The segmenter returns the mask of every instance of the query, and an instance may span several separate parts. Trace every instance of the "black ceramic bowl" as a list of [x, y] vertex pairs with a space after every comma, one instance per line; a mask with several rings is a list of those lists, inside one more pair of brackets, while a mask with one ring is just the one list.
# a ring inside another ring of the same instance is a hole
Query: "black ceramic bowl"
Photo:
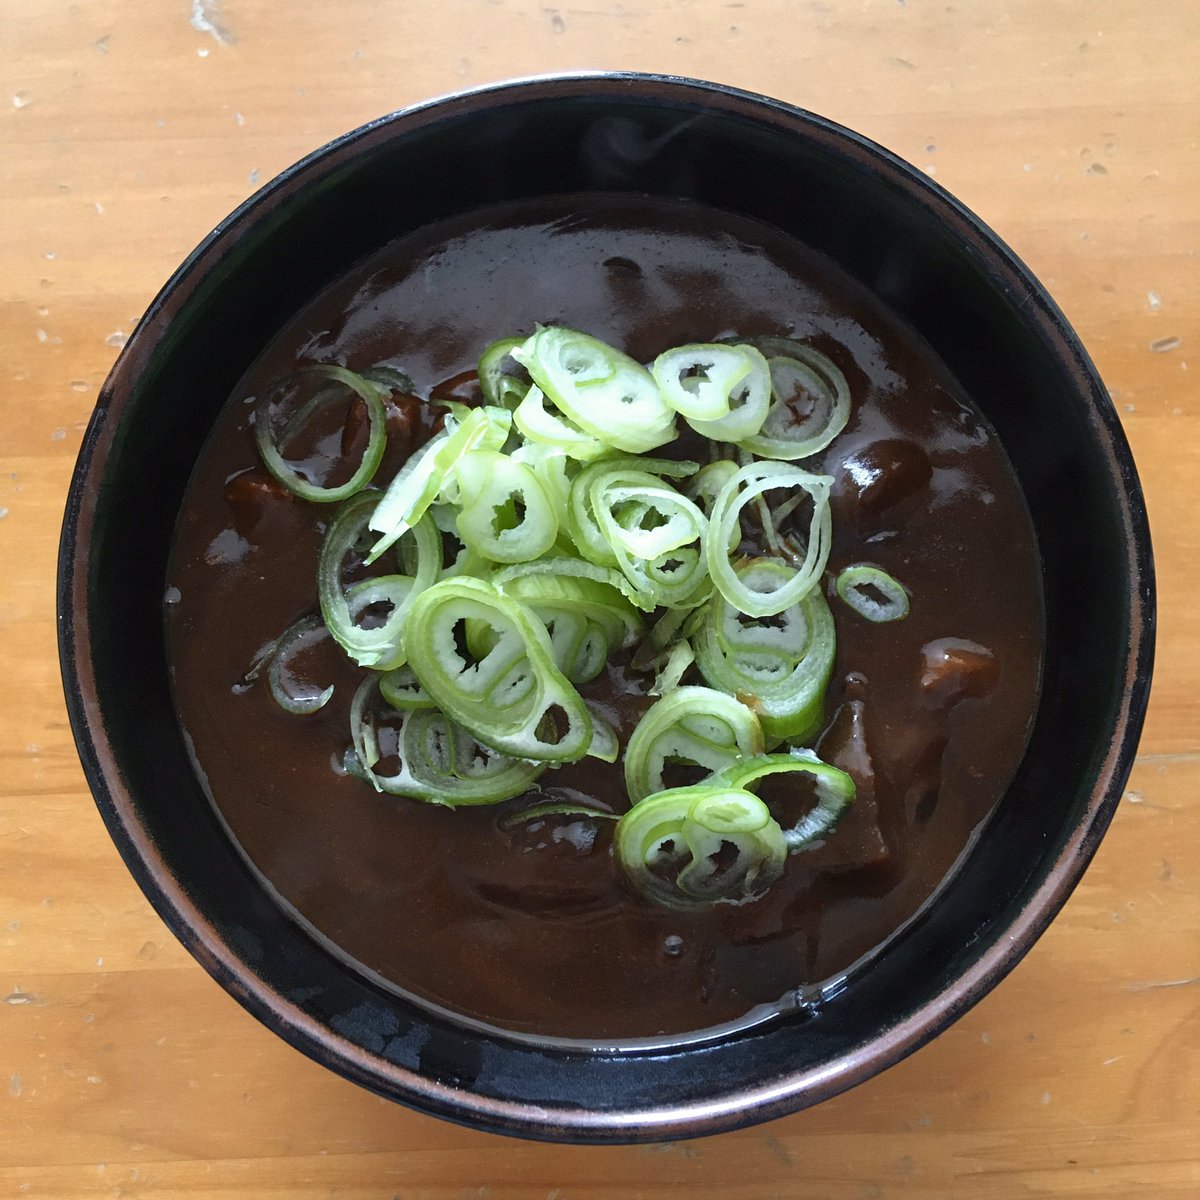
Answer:
[[[780, 1115], [836, 1094], [904, 1057], [958, 1017], [1016, 964], [1068, 897], [1106, 829], [1131, 764], [1149, 690], [1154, 622], [1151, 547], [1135, 468], [1105, 389], [1072, 330], [1029, 270], [980, 221], [914, 169], [865, 139], [798, 109], [723, 87], [655, 76], [607, 75], [525, 81], [458, 95], [384, 118], [338, 140], [287, 171], [215, 229], [156, 298], [106, 382], [84, 441], [68, 502], [61, 548], [59, 595], [62, 664], [71, 719], [90, 786], [122, 856], [161, 916], [217, 980], [259, 1019], [305, 1053], [366, 1087], [430, 1113], [501, 1132], [573, 1141], [635, 1141], [709, 1133]], [[341, 965], [275, 905], [219, 826], [191, 768], [169, 698], [161, 609], [168, 549], [188, 472], [221, 405], [249, 364], [302, 304], [364, 256], [419, 224], [486, 205], [544, 194], [612, 190], [688, 198], [767, 221], [830, 256], [921, 332], [998, 430], [1026, 495], [1040, 543], [1046, 603], [1046, 666], [1042, 699], [1021, 769], [967, 863], [918, 923], [807, 1025], [781, 1023], [711, 1044], [651, 1053], [584, 1052], [530, 1045], [462, 1028], [383, 991]]]

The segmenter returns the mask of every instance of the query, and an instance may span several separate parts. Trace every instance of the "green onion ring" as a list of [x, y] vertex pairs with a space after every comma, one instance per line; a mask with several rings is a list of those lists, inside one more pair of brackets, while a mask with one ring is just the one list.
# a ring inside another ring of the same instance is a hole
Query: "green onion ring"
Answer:
[[[748, 615], [759, 617], [774, 615], [795, 604], [819, 584], [828, 557], [832, 535], [829, 496], [832, 477], [812, 474], [790, 463], [772, 462], [750, 462], [732, 475], [714, 500], [705, 549], [709, 574], [719, 592], [734, 606]], [[797, 488], [804, 490], [812, 498], [813, 510], [804, 558], [798, 569], [789, 573], [788, 579], [772, 591], [752, 591], [738, 576], [729, 559], [727, 548], [744, 506], [770, 490]]]
[[664, 772], [670, 762], [688, 762], [714, 773], [742, 758], [761, 754], [764, 746], [763, 733], [756, 715], [732, 696], [706, 687], [684, 686], [675, 689], [651, 706], [639, 721], [626, 746], [624, 768], [626, 787], [630, 799], [636, 803], [648, 795], [664, 790]]
[[[861, 616], [875, 623], [891, 622], [908, 617], [910, 609], [909, 593], [903, 585], [888, 573], [870, 564], [860, 563], [846, 567], [838, 575], [835, 582], [836, 594], [852, 609]], [[877, 592], [884, 598], [880, 601], [864, 589], [869, 588]]]
[[[666, 790], [642, 799], [620, 818], [614, 833], [613, 852], [629, 883], [642, 897], [665, 908], [685, 911], [720, 902], [741, 903], [753, 899], [782, 875], [788, 852], [782, 832], [765, 804], [750, 792], [719, 785], [701, 785]], [[721, 868], [716, 858], [728, 846], [734, 847], [735, 860]]]
[[[260, 456], [269, 473], [289, 491], [303, 499], [319, 503], [339, 502], [356, 494], [369, 484], [380, 464], [386, 447], [386, 417], [380, 388], [352, 371], [333, 365], [319, 365], [305, 368], [292, 378], [314, 376], [341, 384], [363, 400], [368, 414], [368, 443], [358, 467], [346, 482], [332, 488], [312, 483], [299, 474], [284, 458], [274, 438], [271, 427], [272, 392], [266, 392], [256, 405], [254, 419], [255, 439]], [[317, 412], [343, 397], [339, 390], [322, 389], [289, 420], [280, 444], [284, 444]]]
[[[757, 714], [767, 739], [774, 745], [783, 740], [804, 741], [818, 732], [824, 717], [825, 696], [833, 668], [836, 646], [835, 623], [820, 588], [766, 622], [750, 617], [717, 593], [704, 610], [700, 626], [691, 634], [698, 667], [707, 684], [737, 697]], [[736, 568], [741, 582], [749, 588], [772, 588], [789, 575], [788, 568], [773, 558], [746, 560]]]
[[790, 829], [783, 830], [783, 837], [791, 853], [817, 847], [833, 829], [855, 798], [856, 788], [852, 777], [838, 768], [823, 762], [811, 751], [799, 749], [787, 753], [770, 754], [736, 763], [715, 773], [705, 784], [753, 790], [755, 784], [763, 778], [780, 773], [796, 773], [807, 775], [814, 783], [816, 803], [813, 808]]
[[316, 693], [297, 694], [295, 682], [288, 669], [288, 660], [295, 651], [315, 636], [327, 636], [327, 629], [320, 617], [306, 616], [295, 623], [279, 638], [269, 659], [268, 676], [269, 688], [276, 702], [287, 712], [299, 715], [307, 715], [319, 711], [333, 695], [335, 686], [331, 685]]
[[[586, 754], [592, 735], [591, 717], [578, 692], [556, 666], [551, 641], [544, 626], [530, 610], [483, 580], [458, 577], [439, 581], [417, 595], [409, 610], [405, 641], [409, 664], [426, 691], [449, 717], [470, 732], [479, 742], [512, 757], [542, 761], [574, 761]], [[481, 660], [468, 664], [456, 645], [456, 626], [475, 617], [495, 630], [495, 643]], [[559, 709], [567, 726], [557, 741], [547, 740], [543, 726]]]

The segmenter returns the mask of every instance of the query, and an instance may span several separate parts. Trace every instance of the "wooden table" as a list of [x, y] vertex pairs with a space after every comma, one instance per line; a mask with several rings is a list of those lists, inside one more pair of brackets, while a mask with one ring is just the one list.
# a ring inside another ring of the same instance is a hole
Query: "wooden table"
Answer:
[[[553, 7], [528, 0], [316, 3], [9, 0], [0, 16], [0, 664], [0, 1196], [616, 1200], [638, 1197], [831, 1198], [1200, 1197], [1200, 707], [1193, 696], [1200, 657], [1197, 496], [1200, 444], [1190, 443], [1200, 365], [1200, 12], [1190, 0], [973, 3], [969, 0], [670, 0]], [[513, 75], [582, 67], [651, 69], [713, 78], [791, 100], [865, 132], [927, 171], [988, 220], [1050, 287], [1095, 357], [1130, 437], [1146, 485], [1157, 545], [1162, 627], [1153, 706], [1128, 791], [1096, 862], [1062, 915], [1014, 974], [946, 1034], [895, 1069], [820, 1108], [735, 1135], [637, 1148], [546, 1147], [465, 1131], [378, 1100], [303, 1058], [251, 1019], [177, 946], [126, 873], [93, 808], [66, 724], [56, 662], [53, 581], [62, 500], [93, 399], [123, 340], [168, 273], [219, 218], [284, 166], [343, 130], [425, 96]]]

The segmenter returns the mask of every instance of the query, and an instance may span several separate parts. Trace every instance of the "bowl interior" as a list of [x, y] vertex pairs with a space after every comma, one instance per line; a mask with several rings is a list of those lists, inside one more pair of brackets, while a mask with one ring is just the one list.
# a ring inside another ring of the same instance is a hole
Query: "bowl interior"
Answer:
[[[725, 89], [642, 76], [540, 81], [457, 97], [368, 126], [289, 171], [224, 224], [188, 261], [148, 313], [107, 384], [80, 459], [62, 547], [63, 658], [76, 736], [99, 804], [134, 874], [181, 938], [241, 1001], [296, 1045], [366, 1085], [439, 1114], [515, 1133], [599, 1140], [709, 1131], [776, 1114], [834, 1093], [908, 1053], [981, 995], [1018, 959], [1066, 897], [1103, 832], [1131, 759], [1148, 686], [1152, 613], [1148, 539], [1133, 467], [1101, 384], [1061, 316], [1012, 255], [960, 207], [878, 148], [823, 121]], [[653, 1054], [592, 1054], [532, 1047], [460, 1029], [350, 975], [275, 906], [220, 829], [190, 767], [169, 696], [161, 613], [167, 553], [190, 467], [222, 404], [253, 359], [306, 300], [384, 243], [436, 218], [529, 196], [609, 190], [688, 198], [767, 221], [831, 257], [921, 332], [1000, 433], [1028, 500], [1043, 555], [1047, 671], [1026, 761], [966, 867], [911, 931], [804, 1026], [782, 1024], [713, 1045]]]

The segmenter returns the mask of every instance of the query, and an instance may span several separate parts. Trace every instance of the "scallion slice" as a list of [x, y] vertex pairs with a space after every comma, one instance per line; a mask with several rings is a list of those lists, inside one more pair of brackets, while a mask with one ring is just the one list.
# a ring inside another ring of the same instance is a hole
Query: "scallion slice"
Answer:
[[677, 689], [684, 675], [695, 661], [695, 654], [689, 642], [685, 640], [677, 642], [671, 647], [664, 665], [655, 681], [648, 690], [648, 694], [654, 696], [664, 696]]
[[569, 802], [546, 801], [505, 814], [498, 822], [500, 829], [511, 830], [520, 825], [553, 817], [571, 817], [594, 820], [619, 820], [618, 815], [584, 804]]
[[422, 688], [410, 666], [404, 664], [380, 675], [378, 682], [380, 692], [386, 702], [394, 709], [401, 711], [414, 711], [436, 708], [436, 703]]
[[510, 563], [537, 559], [554, 545], [558, 535], [559, 519], [552, 501], [532, 467], [494, 450], [473, 450], [463, 455], [456, 464], [455, 474], [459, 490], [457, 533], [464, 545], [482, 557], [495, 562]]
[[495, 582], [502, 592], [528, 606], [547, 627], [559, 669], [575, 684], [587, 682], [599, 674], [612, 654], [633, 644], [643, 629], [643, 622], [634, 607], [621, 592], [609, 584], [590, 579], [564, 575], [533, 573]]
[[844, 568], [836, 577], [835, 588], [838, 596], [859, 615], [873, 622], [880, 623], [895, 621], [907, 617], [910, 610], [909, 593], [903, 585], [888, 573], [870, 564], [860, 563]]
[[485, 403], [512, 411], [517, 407], [530, 387], [529, 381], [506, 369], [506, 364], [515, 361], [511, 359], [511, 352], [527, 339], [521, 337], [510, 337], [493, 342], [485, 349], [478, 363], [477, 373]]
[[587, 755], [609, 763], [615, 763], [620, 755], [620, 744], [616, 728], [601, 710], [599, 705], [593, 702], [586, 702], [592, 720], [593, 732], [592, 740]]
[[[347, 768], [365, 778], [379, 791], [448, 807], [495, 804], [526, 792], [544, 769], [544, 764], [507, 757], [478, 742], [468, 731], [436, 709], [419, 709], [390, 714], [378, 711], [380, 676], [369, 675], [355, 697], [352, 713], [353, 750]], [[382, 759], [379, 724], [388, 723], [392, 742], [387, 760]], [[385, 774], [376, 769], [383, 761], [395, 761], [396, 768]]]
[[771, 399], [771, 377], [767, 362], [756, 348], [746, 345], [697, 344], [670, 349], [657, 358], [651, 370], [668, 404], [679, 412], [697, 432], [718, 442], [739, 442], [758, 433], [768, 413]]
[[675, 439], [674, 413], [663, 398], [650, 372], [630, 357], [594, 337], [565, 328], [543, 326], [522, 345], [511, 351], [512, 357], [525, 366], [541, 391], [579, 428], [607, 446], [633, 453], [645, 452]]
[[[581, 696], [555, 664], [553, 647], [544, 625], [523, 605], [482, 580], [457, 577], [441, 580], [421, 592], [409, 607], [405, 639], [408, 660], [419, 681], [445, 713], [483, 744], [509, 756], [540, 761], [575, 761], [586, 753], [593, 733], [590, 716]], [[495, 639], [484, 657], [470, 662], [459, 642], [459, 626], [474, 618], [489, 627]]]
[[[363, 492], [347, 501], [337, 512], [323, 539], [317, 570], [318, 595], [323, 619], [331, 634], [357, 664], [384, 671], [405, 661], [402, 640], [406, 613], [414, 597], [437, 578], [442, 566], [442, 538], [429, 514], [424, 515], [403, 537], [400, 549], [412, 573], [380, 576], [357, 583], [347, 590], [342, 579], [343, 560], [356, 546], [365, 531], [378, 499], [378, 492]], [[367, 609], [376, 604], [389, 609], [381, 624], [369, 629], [358, 623]]]
[[596, 462], [583, 469], [571, 485], [566, 527], [578, 551], [595, 564], [617, 566], [633, 587], [645, 597], [647, 606], [689, 607], [698, 602], [697, 593], [704, 585], [707, 572], [702, 550], [708, 522], [700, 508], [668, 484], [663, 475], [681, 479], [695, 470], [697, 464], [623, 457]]
[[[305, 500], [321, 503], [339, 502], [356, 494], [369, 484], [381, 462], [386, 445], [386, 417], [380, 387], [352, 371], [333, 365], [319, 365], [305, 368], [291, 378], [295, 381], [314, 379], [328, 382], [289, 419], [277, 444], [272, 428], [273, 392], [265, 393], [255, 408], [255, 441], [264, 464], [275, 479], [291, 492]], [[344, 400], [347, 389], [365, 403], [368, 417], [368, 442], [361, 461], [349, 479], [340, 485], [328, 487], [312, 483], [284, 458], [282, 451], [291, 439], [317, 414], [334, 403]]]
[[758, 719], [750, 709], [728, 694], [705, 687], [687, 686], [676, 688], [653, 705], [637, 724], [626, 747], [624, 769], [627, 792], [634, 803], [665, 788], [664, 773], [671, 764], [687, 764], [698, 766], [711, 773], [720, 770], [740, 758], [761, 754], [764, 746], [763, 734]]
[[335, 693], [333, 684], [317, 691], [304, 687], [291, 671], [289, 661], [296, 652], [329, 635], [324, 622], [318, 616], [307, 616], [292, 625], [277, 641], [268, 665], [268, 683], [272, 695], [281, 708], [292, 714], [307, 715], [319, 711]]
[[756, 783], [764, 778], [781, 773], [806, 775], [814, 782], [815, 806], [791, 828], [783, 830], [783, 836], [790, 852], [814, 848], [830, 833], [855, 798], [856, 788], [853, 779], [844, 771], [823, 762], [811, 751], [798, 749], [787, 753], [770, 754], [738, 762], [718, 772], [704, 783], [753, 791]]
[[599, 438], [581, 428], [564, 416], [548, 411], [545, 406], [546, 397], [540, 388], [532, 386], [512, 414], [517, 428], [530, 442], [552, 448], [573, 459], [588, 462], [615, 452], [611, 446]]
[[[709, 686], [736, 696], [757, 714], [769, 743], [776, 744], [782, 740], [806, 740], [818, 731], [823, 718], [825, 696], [833, 666], [836, 647], [834, 623], [821, 589], [813, 589], [799, 602], [766, 620], [750, 617], [721, 595], [714, 595], [704, 611], [703, 622], [692, 637], [700, 672]], [[763, 558], [744, 561], [735, 569], [741, 585], [751, 591], [772, 591], [784, 585], [791, 571], [778, 560]]]
[[[751, 341], [766, 357], [770, 368], [772, 403], [760, 430], [739, 442], [744, 449], [762, 457], [790, 461], [808, 457], [827, 447], [845, 429], [850, 413], [850, 394], [846, 378], [827, 356], [806, 343], [787, 338], [763, 337]], [[811, 399], [811, 409], [806, 416], [798, 420], [793, 401], [800, 391]]]
[[[774, 462], [750, 462], [729, 478], [714, 500], [706, 545], [708, 570], [716, 587], [731, 604], [742, 612], [755, 617], [773, 616], [804, 598], [819, 582], [829, 554], [832, 532], [829, 499], [832, 477], [812, 474], [790, 463]], [[768, 590], [754, 590], [738, 575], [729, 559], [727, 548], [744, 507], [768, 491], [802, 489], [811, 499], [813, 509], [803, 558], [796, 571], [789, 571]]]
[[461, 422], [448, 415], [445, 428], [412, 456], [391, 482], [370, 519], [370, 528], [381, 535], [372, 547], [367, 561], [372, 562], [419, 521], [434, 501], [462, 458], [475, 449], [501, 450], [511, 428], [512, 414], [502, 408], [488, 407], [467, 410]]
[[764, 802], [746, 790], [720, 785], [701, 785], [665, 790], [643, 799], [621, 817], [614, 833], [614, 854], [629, 883], [647, 900], [669, 909], [688, 910], [719, 902], [738, 903], [753, 899], [781, 875], [789, 852], [782, 831]]

